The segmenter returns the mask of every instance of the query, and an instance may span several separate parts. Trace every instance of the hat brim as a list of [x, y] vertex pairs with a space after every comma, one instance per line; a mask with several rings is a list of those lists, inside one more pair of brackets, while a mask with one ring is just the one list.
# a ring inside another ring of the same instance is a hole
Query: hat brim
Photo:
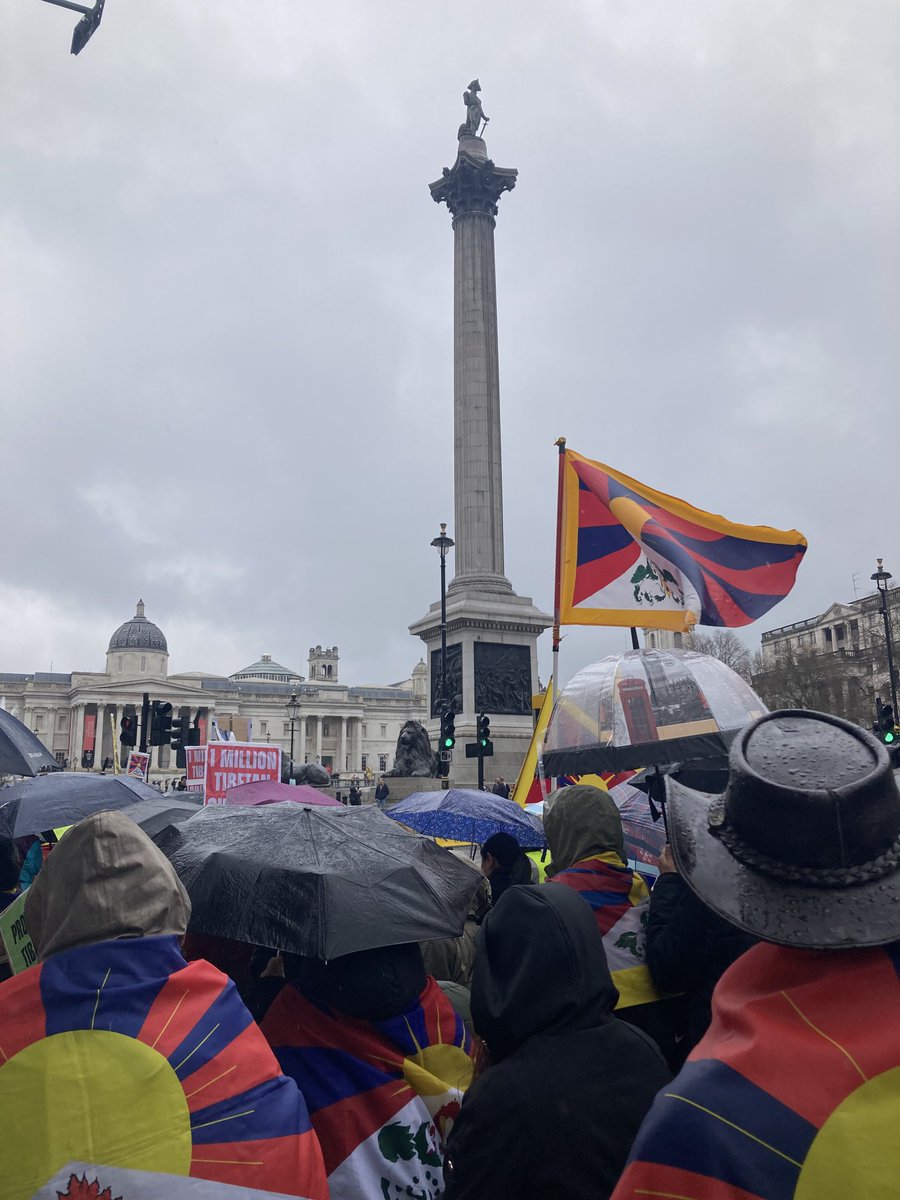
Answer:
[[734, 925], [770, 943], [809, 949], [847, 949], [879, 946], [900, 939], [900, 869], [874, 881], [841, 888], [817, 888], [773, 878], [738, 861], [708, 826], [710, 804], [721, 798], [689, 788], [670, 778], [667, 782], [667, 830], [678, 869], [687, 884], [707, 906]]

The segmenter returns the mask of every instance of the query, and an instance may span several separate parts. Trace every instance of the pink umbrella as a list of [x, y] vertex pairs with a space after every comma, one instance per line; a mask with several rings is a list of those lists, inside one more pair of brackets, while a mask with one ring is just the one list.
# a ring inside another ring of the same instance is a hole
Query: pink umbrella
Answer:
[[225, 804], [231, 806], [252, 806], [277, 803], [287, 801], [317, 806], [341, 806], [340, 802], [306, 785], [293, 786], [274, 781], [263, 780], [244, 784], [230, 789], [226, 792]]

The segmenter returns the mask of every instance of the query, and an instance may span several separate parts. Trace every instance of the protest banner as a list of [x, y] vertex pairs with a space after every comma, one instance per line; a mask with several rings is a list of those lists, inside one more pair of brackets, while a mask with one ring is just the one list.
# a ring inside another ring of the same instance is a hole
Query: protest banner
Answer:
[[150, 757], [149, 753], [134, 751], [130, 751], [125, 770], [126, 777], [136, 778], [146, 782], [148, 774], [150, 761]]
[[27, 931], [25, 924], [24, 912], [27, 890], [19, 895], [0, 915], [0, 934], [13, 974], [18, 974], [37, 963], [37, 956], [32, 940]]
[[206, 745], [195, 747], [185, 747], [185, 756], [186, 764], [185, 773], [187, 791], [205, 793], [206, 761]]
[[206, 747], [205, 804], [224, 804], [227, 790], [246, 783], [270, 780], [281, 781], [281, 749], [265, 744], [226, 742], [210, 742]]

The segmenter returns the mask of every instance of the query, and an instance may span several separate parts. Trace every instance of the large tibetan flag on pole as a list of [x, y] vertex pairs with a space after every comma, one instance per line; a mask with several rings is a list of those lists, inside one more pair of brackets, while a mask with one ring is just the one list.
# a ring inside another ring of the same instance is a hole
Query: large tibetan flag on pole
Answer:
[[653, 489], [605, 465], [568, 450], [561, 439], [559, 497], [556, 623], [655, 628], [686, 632], [695, 624], [724, 627], [744, 626], [763, 616], [790, 592], [808, 542], [798, 531], [737, 524]]

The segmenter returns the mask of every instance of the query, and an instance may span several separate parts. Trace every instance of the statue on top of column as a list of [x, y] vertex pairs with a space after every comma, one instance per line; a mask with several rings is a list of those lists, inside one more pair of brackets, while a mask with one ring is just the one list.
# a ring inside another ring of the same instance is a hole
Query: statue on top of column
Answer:
[[478, 94], [481, 89], [480, 82], [476, 79], [471, 81], [463, 95], [463, 100], [467, 111], [466, 121], [459, 127], [458, 138], [465, 136], [478, 137], [482, 123], [487, 124], [490, 120], [485, 114]]

